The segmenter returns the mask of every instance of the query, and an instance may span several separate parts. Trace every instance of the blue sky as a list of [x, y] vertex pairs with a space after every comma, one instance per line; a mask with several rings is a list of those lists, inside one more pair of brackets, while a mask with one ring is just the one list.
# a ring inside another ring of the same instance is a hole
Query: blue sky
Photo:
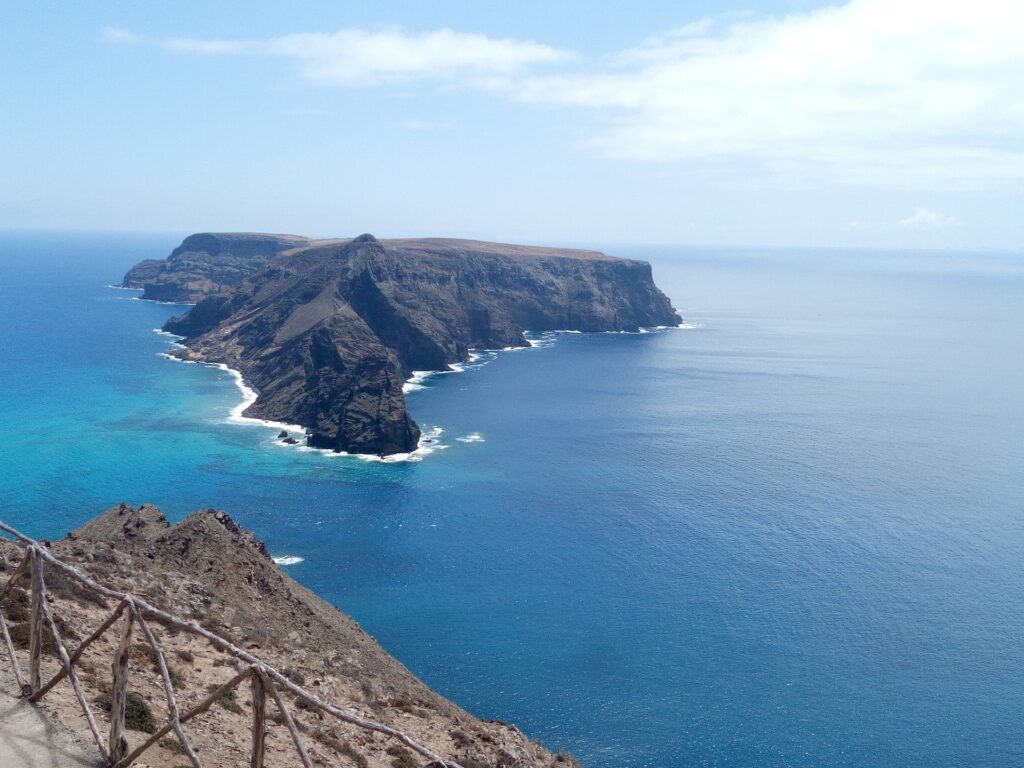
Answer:
[[135, 2], [9, 2], [0, 13], [0, 227], [159, 230], [267, 230], [310, 234], [447, 235], [531, 242], [740, 244], [1024, 249], [1024, 4], [1014, 0], [851, 0], [830, 5], [792, 0], [761, 2], [440, 2], [147, 3]]

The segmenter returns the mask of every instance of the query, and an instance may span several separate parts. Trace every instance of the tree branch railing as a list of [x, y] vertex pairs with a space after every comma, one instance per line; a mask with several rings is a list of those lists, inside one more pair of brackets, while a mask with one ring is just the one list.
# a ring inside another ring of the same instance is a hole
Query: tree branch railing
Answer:
[[[3, 611], [0, 606], [0, 631], [20, 695], [35, 704], [67, 677], [103, 760], [109, 768], [126, 768], [172, 731], [193, 768], [203, 767], [182, 725], [208, 710], [215, 703], [248, 680], [252, 688], [252, 728], [250, 768], [263, 768], [266, 749], [267, 700], [273, 700], [304, 768], [313, 766], [300, 732], [281, 692], [289, 693], [307, 709], [316, 710], [346, 724], [395, 739], [431, 762], [428, 767], [463, 768], [457, 762], [444, 758], [399, 730], [334, 706], [296, 684], [280, 672], [234, 644], [197, 624], [159, 609], [137, 596], [105, 587], [74, 566], [57, 559], [43, 545], [0, 521], [0, 530], [8, 534], [25, 550], [24, 558], [0, 590], [0, 604], [24, 579], [30, 581], [28, 676], [24, 676]], [[164, 653], [147, 621], [154, 622], [170, 630], [187, 632], [205, 640], [222, 652], [244, 662], [245, 668], [188, 710], [181, 712]], [[153, 654], [168, 710], [167, 721], [131, 752], [125, 734], [125, 724], [131, 642], [137, 628]], [[54, 616], [45, 581], [47, 565], [64, 574], [91, 595], [118, 601], [112, 613], [69, 654]], [[83, 691], [75, 668], [85, 651], [124, 617], [124, 624], [112, 664], [110, 727], [105, 741]], [[45, 684], [42, 679], [42, 652], [47, 627], [61, 666]]]

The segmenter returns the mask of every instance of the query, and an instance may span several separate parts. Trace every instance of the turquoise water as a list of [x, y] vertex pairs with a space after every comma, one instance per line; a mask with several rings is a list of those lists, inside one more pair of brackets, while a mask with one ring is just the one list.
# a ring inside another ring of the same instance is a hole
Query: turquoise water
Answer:
[[562, 335], [534, 350], [498, 354], [463, 373], [436, 377], [408, 400], [421, 425], [443, 427], [442, 448], [419, 463], [380, 465], [275, 447], [271, 430], [225, 422], [241, 395], [227, 373], [159, 358], [169, 342], [151, 331], [181, 309], [130, 300], [134, 294], [105, 288], [138, 259], [169, 253], [178, 236], [4, 234], [0, 235], [1, 517], [37, 536], [58, 536], [118, 500], [158, 503], [173, 519], [203, 505], [224, 508], [267, 541], [272, 554], [306, 558], [288, 572], [352, 615], [424, 680], [479, 715], [513, 721], [552, 748], [570, 749], [589, 766], [1004, 766], [1024, 764], [1024, 648], [1024, 260], [1014, 256], [608, 248], [654, 262], [656, 278], [694, 328], [641, 335]]

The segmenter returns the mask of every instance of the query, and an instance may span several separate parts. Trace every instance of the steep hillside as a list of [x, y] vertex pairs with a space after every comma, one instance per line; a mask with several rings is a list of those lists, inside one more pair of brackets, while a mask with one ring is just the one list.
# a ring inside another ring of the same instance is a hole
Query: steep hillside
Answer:
[[[123, 503], [50, 546], [54, 555], [78, 566], [104, 585], [135, 594], [183, 618], [191, 619], [242, 647], [325, 700], [361, 716], [400, 729], [435, 752], [455, 759], [466, 768], [574, 768], [572, 757], [553, 755], [509, 724], [479, 720], [424, 685], [349, 618], [295, 582], [273, 562], [263, 545], [221, 511], [202, 510], [171, 526], [155, 506], [132, 507]], [[413, 768], [426, 762], [392, 739], [320, 716], [307, 708], [292, 707], [316, 765], [356, 765], [365, 768]], [[183, 711], [236, 674], [235, 661], [194, 634], [165, 630], [152, 624], [165, 651]], [[185, 727], [206, 766], [249, 765], [252, 713], [247, 685]], [[62, 635], [73, 645], [91, 633], [113, 609], [113, 603], [88, 594], [51, 568], [46, 580]], [[145, 740], [145, 711], [159, 721], [166, 713], [152, 654], [138, 641], [132, 648], [129, 690], [139, 697], [128, 738], [133, 747]], [[120, 632], [112, 630], [83, 655], [78, 670], [88, 701], [101, 702], [110, 685], [111, 661]], [[1, 603], [24, 663], [28, 634], [28, 593], [21, 587]], [[42, 700], [67, 724], [88, 733], [71, 689], [65, 683]], [[280, 719], [271, 722], [267, 764], [292, 767], [299, 764]], [[170, 737], [142, 761], [153, 768], [176, 768], [186, 763]], [[0, 579], [6, 581], [22, 554], [15, 546], [0, 540]], [[44, 647], [44, 680], [58, 669], [52, 643]]]

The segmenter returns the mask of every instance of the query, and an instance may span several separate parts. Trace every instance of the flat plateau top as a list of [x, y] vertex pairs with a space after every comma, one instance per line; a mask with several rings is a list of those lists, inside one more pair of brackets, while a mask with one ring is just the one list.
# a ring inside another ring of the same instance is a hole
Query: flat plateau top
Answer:
[[440, 249], [448, 249], [500, 254], [542, 257], [567, 257], [579, 259], [607, 260], [615, 258], [598, 251], [580, 249], [521, 245], [475, 240], [440, 238], [416, 238], [414, 239], [384, 239], [380, 241], [384, 246], [412, 250], [434, 251]]
[[[595, 250], [505, 243], [468, 239], [434, 237], [413, 238], [384, 238], [377, 240], [386, 248], [414, 252], [436, 253], [445, 251], [483, 253], [536, 258], [549, 257], [573, 258], [579, 260], [623, 260]], [[328, 238], [306, 238], [302, 236], [271, 233], [237, 232], [201, 232], [188, 236], [192, 238], [208, 236], [228, 240], [259, 238], [277, 239], [295, 246], [284, 251], [290, 253], [333, 246], [343, 246], [353, 241], [352, 237]]]

